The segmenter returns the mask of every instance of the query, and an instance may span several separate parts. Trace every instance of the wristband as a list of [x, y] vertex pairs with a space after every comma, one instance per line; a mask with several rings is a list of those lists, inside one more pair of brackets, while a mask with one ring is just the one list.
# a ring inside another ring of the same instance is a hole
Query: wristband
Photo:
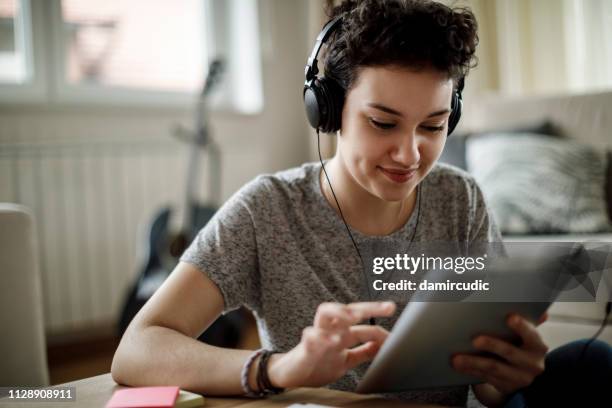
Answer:
[[266, 394], [260, 386], [260, 391], [256, 391], [252, 389], [249, 384], [248, 377], [250, 368], [253, 363], [257, 357], [261, 355], [265, 350], [263, 349], [258, 349], [251, 354], [243, 366], [241, 373], [241, 382], [242, 388], [246, 396], [252, 398], [260, 398], [266, 395]]
[[264, 350], [261, 357], [259, 361], [259, 365], [257, 375], [257, 383], [261, 391], [267, 395], [270, 394], [279, 394], [285, 391], [285, 388], [276, 387], [272, 384], [269, 378], [268, 373], [268, 364], [270, 357], [274, 354], [279, 353], [275, 351]]

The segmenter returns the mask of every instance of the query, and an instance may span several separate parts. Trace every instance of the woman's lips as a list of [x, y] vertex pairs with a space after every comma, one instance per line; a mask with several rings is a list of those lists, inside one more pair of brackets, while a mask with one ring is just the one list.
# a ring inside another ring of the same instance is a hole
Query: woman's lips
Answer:
[[410, 170], [404, 170], [388, 168], [378, 167], [382, 172], [386, 176], [391, 180], [397, 183], [403, 183], [411, 179], [414, 175], [416, 173], [416, 169]]

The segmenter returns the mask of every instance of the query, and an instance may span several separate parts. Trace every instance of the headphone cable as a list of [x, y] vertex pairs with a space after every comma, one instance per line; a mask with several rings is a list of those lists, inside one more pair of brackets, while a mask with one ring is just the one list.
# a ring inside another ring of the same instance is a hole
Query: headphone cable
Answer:
[[580, 354], [579, 361], [582, 361], [588, 348], [597, 338], [603, 331], [607, 325], [608, 315], [609, 317], [612, 307], [612, 301], [607, 301], [605, 306], [604, 317], [602, 321], [601, 326], [597, 332], [585, 343]]
[[[360, 262], [362, 266], [362, 273], [364, 274], [366, 287], [369, 301], [372, 301], [373, 297], [371, 293], [370, 287], [365, 269], [365, 265], [362, 256], [351, 231], [345, 219], [338, 200], [333, 188], [324, 164], [322, 158], [320, 146], [320, 135], [318, 127], [316, 130], [317, 136], [317, 146], [319, 159], [325, 176], [330, 187], [330, 189], [339, 211], [339, 213], [344, 224], [355, 249], [359, 258]], [[376, 324], [374, 317], [369, 318], [369, 322], [372, 326]]]

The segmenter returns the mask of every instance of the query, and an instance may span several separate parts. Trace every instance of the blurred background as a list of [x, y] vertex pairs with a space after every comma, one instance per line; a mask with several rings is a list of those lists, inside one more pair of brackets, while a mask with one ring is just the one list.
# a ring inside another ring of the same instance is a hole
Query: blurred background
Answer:
[[[302, 99], [305, 61], [325, 20], [324, 0], [105, 0], [0, 0], [0, 279], [0, 321], [2, 325], [0, 385], [55, 384], [110, 371], [111, 358], [125, 324], [171, 270], [180, 251], [222, 202], [254, 176], [291, 167], [316, 159], [314, 136], [306, 121]], [[464, 119], [449, 142], [441, 160], [467, 170], [478, 179], [506, 240], [612, 241], [611, 215], [612, 83], [612, 2], [604, 0], [471, 0], [444, 3], [471, 6], [479, 22], [478, 65], [466, 80]], [[603, 319], [601, 303], [560, 305], [544, 329], [552, 345], [594, 334]], [[211, 342], [236, 347], [257, 347], [258, 341], [251, 316], [241, 310], [208, 334]], [[332, 137], [324, 139], [324, 155], [334, 153]], [[608, 325], [602, 336], [612, 343], [612, 331]]]

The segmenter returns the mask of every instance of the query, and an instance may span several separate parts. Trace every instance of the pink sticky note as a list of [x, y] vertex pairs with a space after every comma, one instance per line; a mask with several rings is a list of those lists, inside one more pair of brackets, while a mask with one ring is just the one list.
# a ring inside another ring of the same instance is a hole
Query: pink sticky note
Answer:
[[112, 397], [107, 404], [106, 408], [173, 408], [179, 392], [179, 386], [160, 386], [158, 387], [147, 387], [127, 388], [115, 391]]

